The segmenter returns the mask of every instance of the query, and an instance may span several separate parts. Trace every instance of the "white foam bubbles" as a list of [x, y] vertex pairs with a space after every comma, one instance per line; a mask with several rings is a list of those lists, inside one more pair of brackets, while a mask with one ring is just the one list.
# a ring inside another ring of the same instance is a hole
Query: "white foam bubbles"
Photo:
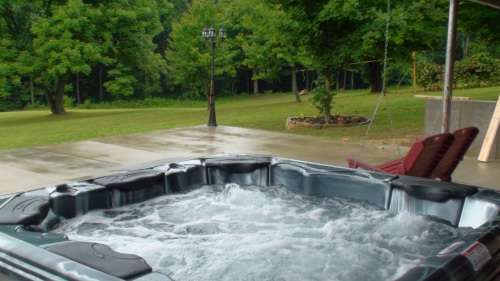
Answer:
[[66, 233], [72, 240], [91, 241], [106, 244], [118, 252], [137, 254], [145, 258], [155, 271], [160, 271], [179, 281], [188, 280], [391, 280], [402, 273], [423, 257], [438, 252], [458, 235], [454, 228], [405, 213], [393, 214], [365, 202], [356, 202], [335, 198], [322, 198], [291, 193], [283, 186], [263, 187], [224, 186], [205, 186], [186, 194], [179, 194], [156, 198], [146, 202], [115, 209], [92, 212], [84, 216], [62, 222], [57, 231]]

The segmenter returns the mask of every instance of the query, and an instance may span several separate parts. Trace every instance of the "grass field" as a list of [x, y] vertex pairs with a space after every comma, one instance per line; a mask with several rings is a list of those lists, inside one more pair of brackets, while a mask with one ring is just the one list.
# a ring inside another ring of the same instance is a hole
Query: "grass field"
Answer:
[[[63, 115], [53, 115], [47, 110], [32, 110], [0, 113], [0, 150], [75, 141], [165, 129], [207, 124], [208, 112], [205, 104], [200, 102], [200, 107], [132, 109], [67, 109], [68, 113]], [[286, 131], [285, 126], [286, 118], [300, 114], [313, 115], [317, 113], [306, 95], [299, 104], [291, 93], [283, 94], [262, 95], [258, 97], [242, 96], [221, 99], [216, 101], [217, 123], [221, 126], [234, 126], [333, 138], [347, 138], [358, 140], [363, 138], [368, 125], [330, 129]], [[401, 90], [389, 89], [387, 96], [389, 112], [386, 108], [383, 98], [369, 135], [369, 139], [392, 139], [391, 127], [388, 117], [388, 111], [392, 118], [396, 139], [411, 139], [423, 135], [425, 99], [415, 99], [412, 90]], [[335, 98], [332, 113], [338, 112], [345, 115], [357, 113], [371, 118], [380, 94], [369, 94], [367, 90], [356, 90], [339, 93]], [[453, 92], [453, 96], [465, 96], [480, 100], [497, 100], [500, 93], [500, 87], [459, 90]], [[424, 94], [441, 96], [443, 92], [431, 92]]]

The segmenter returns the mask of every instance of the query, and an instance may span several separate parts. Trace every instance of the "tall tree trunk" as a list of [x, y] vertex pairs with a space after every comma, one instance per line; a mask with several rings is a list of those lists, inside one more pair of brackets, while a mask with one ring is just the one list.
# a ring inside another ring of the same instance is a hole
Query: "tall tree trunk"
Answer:
[[298, 102], [301, 102], [301, 98], [298, 89], [296, 75], [296, 67], [295, 63], [294, 63], [291, 68], [292, 82], [292, 93], [294, 93], [296, 98], [297, 103]]
[[34, 95], [34, 91], [33, 78], [34, 77], [30, 76], [29, 81], [30, 90], [31, 104], [32, 107], [35, 107]]
[[337, 70], [336, 73], [336, 78], [335, 76], [336, 81], [335, 86], [336, 86], [336, 90], [337, 92], [339, 91], [339, 87], [340, 81], [339, 82], [340, 74], [339, 70]]
[[249, 68], [247, 72], [246, 70], [247, 78], [246, 80], [247, 84], [246, 82], [247, 89], [246, 93], [250, 93], [250, 83], [251, 79], [250, 74], [250, 70]]
[[468, 55], [469, 51], [470, 35], [471, 34], [467, 34], [464, 39], [463, 46], [463, 56], [465, 59]]
[[253, 77], [252, 77], [254, 82], [252, 83], [254, 84], [253, 91], [254, 96], [258, 96], [259, 94], [258, 79], [256, 78], [258, 74], [258, 71], [257, 66], [254, 66], [253, 69]]
[[345, 68], [344, 70], [343, 85], [342, 90], [346, 90], [346, 83], [347, 71]]
[[51, 89], [47, 87], [45, 87], [45, 92], [48, 104], [50, 105], [50, 109], [53, 114], [62, 114], [66, 113], [65, 109], [64, 108], [63, 98], [64, 96], [67, 79], [64, 77], [60, 77], [58, 78], [57, 79], [55, 89]]
[[304, 70], [306, 83], [306, 88], [307, 90], [311, 90], [309, 80], [309, 72], [306, 70]]
[[76, 90], [77, 100], [77, 104], [81, 104], [80, 94], [79, 87], [79, 73], [75, 74], [77, 75], [76, 78]]
[[[325, 110], [324, 115], [325, 113], [325, 119], [326, 123], [329, 123], [331, 119], [331, 98], [325, 100]], [[327, 74], [325, 77], [325, 88], [328, 93], [331, 89], [331, 83], [330, 79], [331, 79]]]
[[350, 88], [351, 90], [354, 89], [354, 71], [351, 71], [351, 83]]
[[373, 93], [380, 92], [382, 89], [382, 78], [381, 65], [380, 61], [374, 61], [367, 63], [367, 65], [370, 77], [371, 88], [371, 92]]
[[99, 103], [102, 103], [103, 99], [103, 87], [102, 70], [102, 66], [103, 65], [99, 64]]

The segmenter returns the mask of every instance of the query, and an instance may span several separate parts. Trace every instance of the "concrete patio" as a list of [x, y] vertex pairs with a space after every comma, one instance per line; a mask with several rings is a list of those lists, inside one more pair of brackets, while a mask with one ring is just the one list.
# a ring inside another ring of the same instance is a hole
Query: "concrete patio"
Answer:
[[[160, 164], [167, 161], [219, 154], [262, 154], [346, 167], [347, 163], [343, 159], [347, 156], [357, 156], [360, 150], [360, 142], [354, 142], [307, 136], [289, 133], [281, 133], [227, 126], [211, 127], [201, 125], [187, 128], [164, 130], [52, 145], [0, 151], [0, 194], [6, 194], [63, 183], [87, 179], [149, 165]], [[494, 159], [487, 163], [478, 162], [476, 157], [465, 157], [453, 175], [453, 181], [500, 190], [500, 161]], [[397, 150], [394, 146], [366, 143], [360, 158], [370, 163], [381, 163], [398, 157]], [[406, 154], [408, 147], [401, 147], [402, 156]]]

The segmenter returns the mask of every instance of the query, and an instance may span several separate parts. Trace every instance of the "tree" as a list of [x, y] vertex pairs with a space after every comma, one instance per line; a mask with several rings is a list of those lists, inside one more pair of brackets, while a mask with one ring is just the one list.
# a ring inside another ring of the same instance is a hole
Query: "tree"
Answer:
[[464, 58], [470, 55], [475, 55], [481, 53], [488, 53], [494, 57], [500, 58], [500, 36], [497, 31], [498, 27], [498, 18], [500, 15], [500, 10], [485, 6], [477, 3], [473, 3], [469, 1], [461, 1], [458, 8], [458, 31], [464, 33], [465, 33], [463, 48]]
[[[194, 2], [178, 21], [174, 22], [170, 42], [169, 40], [170, 49], [166, 54], [169, 72], [175, 77], [175, 83], [183, 85], [186, 90], [184, 95], [198, 96], [202, 89], [208, 90], [207, 84], [211, 62], [210, 50], [205, 49], [200, 36], [200, 32], [204, 26], [211, 26], [217, 22], [216, 30], [223, 26], [228, 32], [228, 39], [223, 43], [217, 43], [215, 69], [217, 78], [221, 81], [225, 77], [234, 78], [237, 70], [242, 68], [252, 71], [253, 88], [254, 94], [259, 94], [259, 81], [273, 81], [277, 80], [284, 65], [293, 67], [300, 63], [300, 54], [304, 53], [301, 48], [300, 40], [292, 33], [282, 32], [286, 28], [292, 30], [294, 22], [289, 19], [287, 14], [283, 13], [279, 6], [272, 5], [262, 0], [253, 0], [219, 1], [215, 4], [214, 1], [201, 0]], [[294, 92], [298, 92], [295, 84]]]
[[[252, 79], [254, 83], [254, 94], [259, 94], [258, 81], [263, 80], [271, 81], [278, 78], [283, 62], [278, 53], [284, 53], [283, 43], [276, 39], [278, 31], [277, 25], [282, 17], [282, 12], [261, 0], [248, 1], [244, 0], [236, 1], [220, 1], [216, 4], [212, 1], [196, 1], [176, 24], [174, 23], [170, 44], [172, 48], [167, 54], [170, 72], [175, 73], [176, 82], [188, 86], [190, 90], [195, 92], [203, 88], [208, 77], [210, 66], [210, 53], [201, 47], [199, 34], [202, 28], [217, 23], [216, 29], [224, 26], [228, 32], [228, 39], [223, 44], [217, 43], [216, 56], [216, 76], [226, 75], [234, 78], [237, 69], [243, 67], [253, 72]], [[207, 77], [203, 80], [196, 77]]]
[[323, 102], [323, 105], [326, 122], [329, 122], [331, 117], [331, 99], [327, 97], [333, 97], [331, 90], [333, 75], [332, 70], [339, 64], [336, 60], [340, 54], [335, 55], [332, 46], [332, 40], [336, 28], [325, 18], [324, 11], [330, 1], [325, 0], [310, 2], [299, 2], [291, 0], [278, 0], [277, 3], [281, 4], [286, 12], [289, 13], [289, 18], [294, 19], [296, 28], [295, 33], [297, 37], [301, 39], [309, 54], [310, 62], [313, 67], [313, 69], [317, 71], [324, 82], [324, 86], [318, 89], [318, 94], [323, 96], [323, 98], [318, 97], [317, 99]]
[[[161, 55], [164, 60], [166, 57], [166, 53], [169, 48], [169, 41], [172, 31], [172, 24], [180, 19], [181, 15], [188, 10], [188, 6], [190, 1], [182, 0], [169, 0], [173, 7], [172, 9], [166, 9], [159, 14], [161, 22], [163, 26], [162, 32], [157, 35], [153, 38], [153, 41], [157, 47], [156, 52]], [[162, 88], [162, 95], [160, 95], [164, 97], [169, 96], [177, 96], [178, 92], [177, 94], [175, 91], [174, 75], [166, 70], [161, 74], [160, 79], [160, 85]]]
[[468, 1], [460, 1], [458, 9], [458, 27], [464, 30], [468, 33], [472, 33], [480, 37], [484, 42], [495, 45], [498, 45], [500, 41], [500, 35], [498, 31], [498, 22], [500, 11], [496, 9]]
[[[7, 100], [15, 104], [19, 103], [26, 99], [23, 77], [28, 77], [30, 85], [33, 85], [33, 67], [31, 62], [33, 55], [32, 39], [33, 37], [30, 31], [31, 27], [31, 18], [33, 13], [40, 9], [40, 3], [20, 0], [0, 0], [0, 98]], [[33, 105], [34, 102], [34, 90], [30, 90], [30, 98]], [[6, 105], [1, 108], [9, 108], [13, 105]]]
[[336, 93], [326, 88], [330, 86], [327, 82], [326, 84], [320, 76], [314, 83], [318, 84], [312, 92], [313, 97], [312, 102], [313, 106], [317, 109], [320, 114], [325, 112], [325, 121], [329, 124], [331, 117], [330, 115], [333, 99]]
[[[387, 8], [387, 1], [378, 0], [372, 1], [368, 4], [360, 0], [347, 0], [343, 1], [323, 0], [312, 3], [289, 0], [277, 0], [293, 18], [301, 23], [297, 31], [302, 37], [313, 60], [314, 68], [324, 77], [335, 68], [341, 68], [355, 62], [365, 62], [371, 78], [372, 91], [379, 91], [381, 87], [381, 61], [384, 57]], [[409, 60], [411, 51], [416, 51], [429, 48], [444, 34], [443, 30], [446, 14], [447, 2], [442, 0], [421, 1], [412, 1], [406, 0], [392, 3], [390, 18], [389, 56], [394, 60]]]
[[33, 23], [32, 30], [36, 37], [33, 43], [35, 56], [33, 62], [35, 71], [38, 75], [36, 80], [44, 90], [47, 101], [53, 114], [65, 113], [63, 99], [70, 74], [75, 73], [88, 74], [95, 63], [108, 61], [103, 55], [109, 45], [103, 44], [107, 34], [102, 32], [101, 26], [96, 23], [103, 22], [101, 11], [93, 6], [77, 0], [70, 0], [66, 3], [49, 7], [50, 11], [46, 16]]
[[0, 29], [7, 30], [7, 34], [2, 36], [2, 47], [4, 54], [0, 55], [0, 60], [6, 68], [0, 71], [3, 79], [14, 83], [27, 77], [33, 78], [37, 86], [43, 89], [52, 113], [57, 114], [65, 113], [63, 99], [70, 76], [74, 74], [88, 75], [94, 67], [108, 66], [111, 70], [109, 75], [114, 79], [105, 83], [111, 92], [121, 95], [131, 95], [131, 88], [140, 88], [143, 92], [158, 91], [157, 81], [160, 73], [164, 71], [165, 65], [159, 54], [155, 54], [156, 45], [152, 42], [153, 37], [163, 29], [159, 19], [159, 14], [172, 6], [160, 0], [131, 1], [127, 0], [97, 1], [66, 0], [48, 1], [39, 0], [27, 1], [0, 0], [0, 13], [1, 17]]
[[283, 46], [281, 40], [277, 40], [279, 31], [279, 20], [284, 18], [278, 9], [274, 6], [259, 0], [249, 1], [239, 0], [237, 1], [232, 1], [230, 7], [230, 19], [236, 34], [235, 41], [237, 45], [241, 47], [241, 60], [240, 65], [252, 70], [252, 79], [254, 82], [254, 87], [253, 91], [254, 95], [259, 94], [258, 80], [266, 80], [270, 81], [277, 78], [281, 69], [283, 61], [279, 58], [279, 54], [283, 52]]
[[215, 60], [215, 76], [227, 75], [234, 77], [236, 70], [236, 65], [232, 62], [239, 50], [233, 49], [233, 32], [224, 12], [225, 7], [220, 3], [216, 4], [212, 1], [207, 0], [195, 1], [189, 8], [187, 12], [182, 15], [178, 21], [174, 21], [172, 25], [172, 31], [169, 42], [169, 48], [166, 52], [166, 58], [169, 72], [174, 78], [174, 83], [178, 84], [183, 86], [183, 96], [189, 98], [196, 98], [203, 94], [207, 96], [209, 88], [207, 83], [210, 79], [210, 72], [212, 60], [211, 48], [209, 42], [205, 42], [201, 35], [201, 31], [206, 27], [210, 27], [217, 23], [215, 27], [217, 32], [221, 27], [226, 27], [228, 34], [228, 39], [222, 43], [216, 37]]
[[295, 32], [297, 29], [300, 23], [291, 18], [289, 13], [284, 13], [282, 7], [279, 5], [268, 5], [269, 12], [267, 14], [267, 18], [265, 22], [258, 22], [260, 25], [265, 27], [264, 34], [266, 34], [267, 45], [269, 45], [276, 57], [270, 57], [271, 60], [276, 61], [275, 66], [278, 67], [286, 66], [290, 67], [292, 81], [291, 88], [292, 93], [295, 94], [297, 103], [301, 101], [299, 90], [297, 86], [297, 68], [300, 66], [310, 66], [309, 57], [300, 34]]
[[[366, 62], [367, 69], [370, 79], [372, 92], [378, 92], [382, 89], [381, 62], [384, 57], [387, 20], [387, 1], [377, 1], [370, 3], [373, 5], [362, 5], [361, 1], [354, 0], [341, 3], [336, 1], [330, 2], [326, 9], [325, 17], [334, 25], [339, 26], [335, 33], [335, 38], [339, 38], [334, 46], [337, 54], [342, 54], [346, 59], [340, 58], [339, 63], [346, 64], [350, 62]], [[388, 57], [396, 62], [409, 61], [411, 51], [417, 51], [430, 48], [445, 34], [444, 27], [447, 6], [445, 1], [435, 0], [433, 1], [402, 1], [392, 2], [390, 9], [388, 48]]]
[[112, 94], [128, 96], [139, 90], [146, 94], [162, 91], [159, 83], [161, 74], [165, 73], [166, 67], [165, 62], [160, 53], [155, 52], [157, 48], [152, 39], [163, 31], [163, 26], [160, 20], [160, 14], [166, 13], [173, 6], [165, 1], [157, 0], [138, 1], [122, 0], [115, 0], [99, 5], [102, 11], [105, 29], [110, 39], [110, 44], [105, 53], [106, 57], [112, 60], [114, 69], [108, 73], [112, 79], [104, 84]]

